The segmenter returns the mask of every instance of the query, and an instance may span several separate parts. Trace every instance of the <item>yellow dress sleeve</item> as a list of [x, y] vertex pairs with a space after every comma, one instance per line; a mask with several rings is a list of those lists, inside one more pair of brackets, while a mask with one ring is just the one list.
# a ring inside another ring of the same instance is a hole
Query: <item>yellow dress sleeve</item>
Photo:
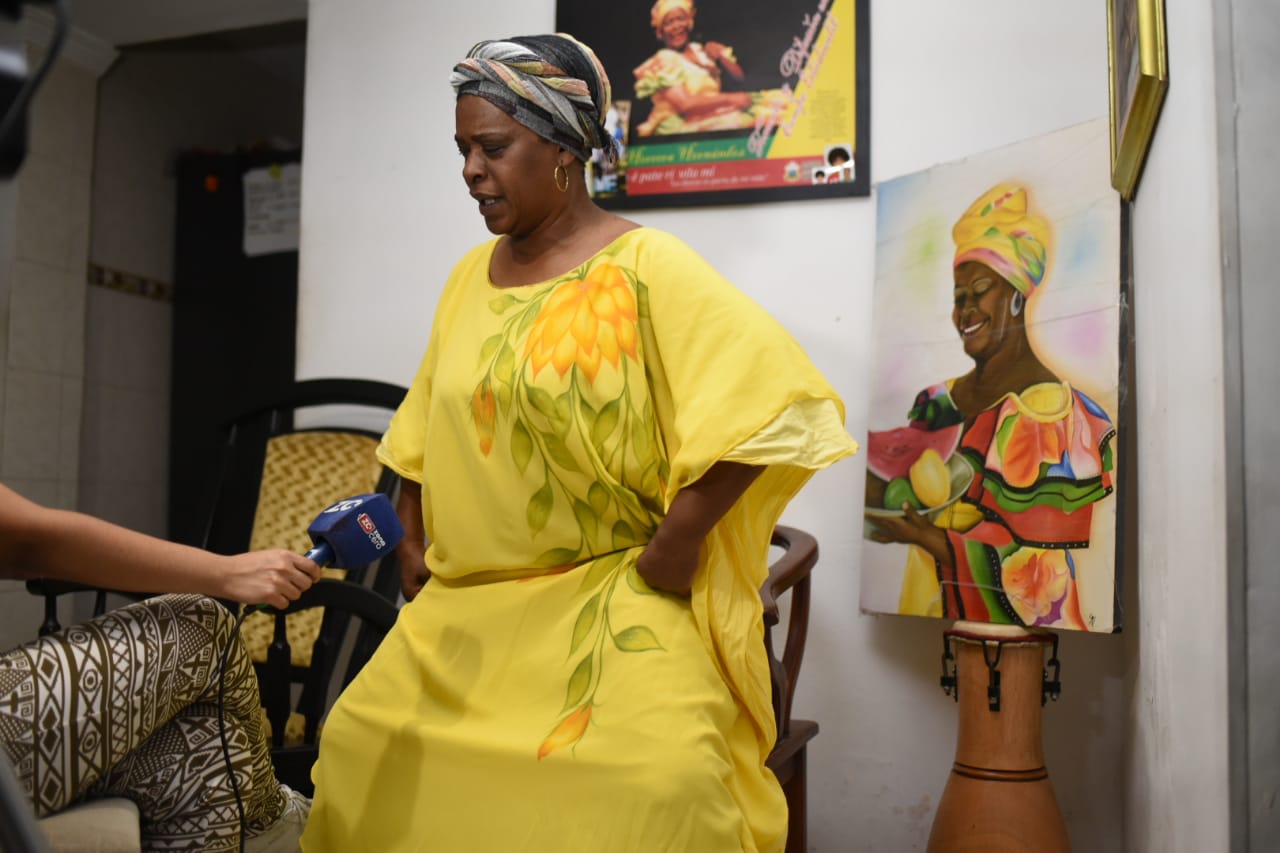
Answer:
[[[762, 465], [789, 464], [816, 471], [856, 451], [856, 444], [843, 428], [844, 404], [789, 333], [761, 307], [736, 288], [684, 242], [658, 231], [649, 242], [640, 268], [647, 290], [648, 323], [642, 323], [653, 394], [671, 468], [668, 504], [680, 488], [700, 478], [715, 462], [726, 459]], [[757, 457], [748, 441], [754, 436], [764, 454]]]
[[768, 313], [734, 287], [684, 242], [656, 231], [647, 241], [637, 270], [645, 285], [640, 315], [651, 392], [670, 466], [667, 507], [681, 488], [696, 481], [716, 462], [729, 459], [766, 468], [706, 537], [702, 570], [695, 576], [691, 605], [697, 626], [722, 676], [741, 700], [753, 723], [762, 757], [769, 753], [775, 738], [769, 667], [763, 648], [760, 589], [767, 574], [767, 554], [771, 533], [786, 505], [815, 471], [855, 452], [856, 444], [843, 428], [844, 404], [795, 341]]

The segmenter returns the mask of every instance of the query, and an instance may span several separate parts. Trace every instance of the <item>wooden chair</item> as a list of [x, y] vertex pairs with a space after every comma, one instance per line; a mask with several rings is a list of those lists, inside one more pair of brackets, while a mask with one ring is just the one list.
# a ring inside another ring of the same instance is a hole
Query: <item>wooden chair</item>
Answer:
[[[195, 498], [208, 509], [201, 546], [216, 553], [231, 554], [271, 547], [304, 552], [312, 545], [305, 529], [320, 511], [342, 498], [377, 491], [393, 496], [400, 478], [377, 462], [374, 452], [388, 421], [406, 393], [405, 387], [376, 381], [349, 379], [319, 379], [296, 382], [270, 392], [222, 425], [224, 440], [218, 475], [210, 493]], [[268, 613], [255, 613], [245, 618], [240, 634], [256, 666], [264, 696], [276, 688], [268, 681], [277, 675], [268, 665], [269, 650], [282, 644], [277, 633], [283, 621], [292, 667], [284, 684], [302, 686], [294, 713], [271, 721], [275, 752], [283, 756], [288, 745], [313, 743], [320, 710], [325, 706], [325, 696], [316, 693], [331, 679], [332, 651], [345, 635], [350, 613], [344, 608], [329, 613], [322, 603], [290, 608], [287, 620], [276, 620]], [[394, 552], [379, 562], [371, 578], [365, 579], [370, 567], [354, 566], [325, 570], [326, 576], [348, 580], [350, 587], [367, 587], [393, 607], [399, 593], [399, 568]], [[107, 608], [107, 591], [62, 582], [30, 581], [27, 589], [46, 598], [41, 636], [58, 629], [57, 598], [67, 593], [88, 590], [95, 592], [94, 616]], [[366, 619], [358, 627], [356, 662], [366, 659], [385, 632]], [[323, 665], [308, 675], [317, 647], [325, 649]]]
[[[272, 757], [278, 779], [310, 797], [314, 793], [310, 773], [318, 754], [318, 741], [323, 717], [337, 696], [360, 671], [395, 622], [398, 612], [395, 604], [373, 590], [343, 581], [326, 578], [315, 584], [285, 610], [265, 614], [273, 623], [273, 637], [265, 663], [257, 665], [263, 707], [272, 729]], [[334, 634], [329, 625], [323, 625], [309, 653], [309, 667], [294, 666], [287, 621], [290, 615], [324, 607], [324, 622], [329, 623], [342, 619], [346, 636]], [[304, 720], [300, 736], [293, 743], [284, 742], [288, 720], [299, 715]], [[355, 616], [362, 626], [357, 632], [348, 622], [348, 616]], [[340, 666], [343, 654], [349, 654], [345, 667]], [[295, 704], [293, 693], [300, 692], [301, 698]]]
[[[404, 386], [359, 379], [317, 379], [297, 382], [251, 406], [221, 426], [225, 437], [218, 479], [211, 494], [199, 499], [208, 508], [201, 548], [228, 555], [261, 548], [282, 547], [304, 552], [311, 546], [305, 528], [320, 510], [343, 497], [375, 491], [392, 495], [398, 485], [398, 477], [378, 464], [373, 454], [386, 421], [378, 429], [328, 423], [295, 428], [298, 414], [321, 407], [340, 406], [382, 411], [387, 420], [406, 394]], [[110, 595], [138, 600], [147, 596], [61, 581], [33, 580], [26, 583], [29, 592], [44, 598], [44, 619], [39, 630], [40, 637], [59, 629], [58, 599], [70, 593], [93, 593], [92, 616], [99, 616], [108, 609]], [[399, 590], [399, 570], [393, 556], [381, 562], [372, 589], [394, 602]], [[365, 567], [357, 567], [350, 579], [361, 581]], [[270, 641], [268, 628], [266, 637], [255, 641], [264, 651]]]
[[[297, 382], [254, 403], [224, 425], [225, 444], [202, 544], [210, 551], [230, 553], [276, 547], [303, 552], [312, 545], [305, 529], [324, 508], [346, 497], [377, 491], [393, 497], [400, 478], [377, 462], [374, 452], [388, 421], [406, 393], [405, 387], [374, 381], [347, 379], [318, 379]], [[283, 763], [289, 746], [314, 744], [318, 716], [327, 705], [323, 690], [332, 675], [333, 659], [351, 615], [345, 608], [329, 612], [322, 603], [289, 607], [287, 619], [260, 612], [246, 617], [241, 634], [256, 668], [272, 727], [273, 753]], [[367, 588], [393, 606], [399, 593], [399, 566], [393, 552], [378, 563], [374, 575], [367, 579], [368, 566], [350, 566], [325, 570], [326, 577], [347, 581], [348, 587]], [[385, 632], [367, 620], [358, 629], [356, 661], [364, 662]], [[271, 666], [268, 655], [282, 647], [291, 651], [288, 672]], [[284, 697], [296, 695], [290, 686], [302, 685], [294, 712], [278, 718]], [[353, 426], [356, 405], [374, 418], [370, 426]], [[335, 416], [333, 406], [343, 407], [343, 414]]]
[[[777, 742], [766, 763], [774, 772], [783, 788], [789, 808], [787, 853], [804, 853], [807, 849], [807, 797], [806, 774], [807, 744], [819, 732], [818, 722], [791, 718], [791, 709], [807, 635], [810, 593], [810, 574], [818, 559], [818, 547], [813, 535], [779, 524], [772, 535], [772, 545], [784, 549], [784, 553], [770, 565], [769, 576], [761, 590], [765, 627], [765, 640], [770, 662], [773, 687], [773, 703], [778, 732]], [[778, 600], [789, 591], [790, 597], [785, 642], [779, 659], [772, 642], [772, 631], [781, 621]]]

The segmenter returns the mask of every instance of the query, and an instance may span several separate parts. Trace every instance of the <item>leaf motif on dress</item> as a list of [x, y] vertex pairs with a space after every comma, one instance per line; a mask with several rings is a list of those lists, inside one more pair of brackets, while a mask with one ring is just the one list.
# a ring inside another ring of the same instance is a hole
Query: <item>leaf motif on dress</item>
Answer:
[[566, 690], [566, 699], [563, 707], [564, 711], [580, 703], [590, 687], [594, 664], [594, 654], [587, 656], [578, 664], [570, 678]]
[[[665, 650], [655, 632], [644, 624], [632, 624], [616, 632], [611, 624], [610, 605], [619, 588], [632, 590], [639, 594], [652, 595], [656, 594], [636, 573], [637, 548], [612, 552], [597, 559], [586, 570], [578, 591], [589, 596], [575, 618], [568, 654], [570, 660], [584, 647], [589, 649], [586, 656], [577, 663], [566, 686], [566, 698], [561, 713], [575, 707], [579, 709], [594, 707], [597, 690], [603, 680], [607, 654], [614, 652], [630, 654]], [[539, 747], [539, 758], [564, 745], [578, 742], [585, 732], [585, 724], [578, 728], [565, 717]], [[622, 585], [622, 577], [626, 577], [626, 584]]]
[[638, 594], [645, 595], [655, 595], [659, 593], [652, 587], [639, 575], [635, 564], [632, 564], [627, 571], [627, 582], [631, 589]]
[[517, 300], [515, 296], [511, 294], [503, 294], [490, 300], [488, 304], [490, 309], [493, 313], [501, 315], [507, 311]]
[[495, 334], [486, 339], [481, 346], [479, 358], [480, 365], [483, 366], [490, 360], [497, 351], [503, 340], [502, 334]]
[[549, 549], [541, 554], [535, 561], [535, 567], [546, 567], [551, 570], [547, 574], [569, 571], [574, 567], [574, 563], [579, 557], [579, 549], [562, 547]]
[[529, 499], [526, 512], [528, 527], [534, 535], [542, 530], [548, 522], [554, 501], [554, 497], [549, 480]]
[[575, 622], [570, 648], [570, 655], [576, 652], [581, 643], [588, 635], [595, 623], [600, 596], [598, 592], [582, 608]]
[[610, 501], [609, 491], [604, 486], [597, 482], [591, 484], [588, 490], [588, 497], [587, 502], [592, 512], [599, 516], [603, 516], [608, 508]]
[[521, 474], [525, 473], [533, 454], [533, 441], [526, 427], [521, 422], [517, 421], [513, 424], [511, 443], [512, 458]]
[[628, 547], [636, 543], [638, 537], [633, 529], [625, 521], [619, 520], [613, 525], [612, 532], [612, 543], [615, 548], [624, 547]]
[[552, 460], [566, 471], [579, 472], [581, 468], [574, 456], [560, 436], [543, 432], [541, 436], [545, 449]]
[[601, 445], [611, 436], [619, 421], [620, 405], [619, 400], [614, 400], [603, 406], [591, 429], [591, 439], [597, 445]]
[[652, 631], [648, 627], [641, 625], [633, 625], [614, 635], [613, 640], [617, 649], [626, 652], [638, 652], [664, 649]]
[[595, 540], [598, 523], [598, 516], [589, 504], [575, 497], [573, 501], [573, 511], [580, 529], [585, 535], [588, 540]]

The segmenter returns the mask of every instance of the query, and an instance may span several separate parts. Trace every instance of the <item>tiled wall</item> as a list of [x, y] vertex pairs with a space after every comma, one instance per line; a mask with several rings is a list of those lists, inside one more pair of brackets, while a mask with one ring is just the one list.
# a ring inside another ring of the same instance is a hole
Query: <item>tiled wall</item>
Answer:
[[[27, 158], [17, 177], [0, 189], [0, 409], [0, 481], [37, 502], [63, 508], [77, 507], [80, 470], [80, 435], [85, 368], [85, 313], [94, 125], [96, 106], [97, 73], [60, 59], [31, 104]], [[0, 649], [32, 635], [39, 620], [39, 604], [17, 583], [0, 581]]]
[[[172, 162], [183, 149], [229, 150], [278, 138], [296, 146], [302, 129], [302, 81], [286, 81], [232, 52], [159, 47], [124, 53], [98, 85], [102, 66], [90, 71], [63, 56], [31, 105], [28, 159], [14, 182], [0, 182], [0, 481], [41, 504], [83, 511], [151, 534], [164, 535], [167, 525], [167, 474], [175, 188]], [[19, 583], [0, 581], [0, 649], [32, 637], [40, 620], [40, 604]], [[64, 603], [62, 622], [87, 615], [86, 601]]]
[[175, 45], [125, 51], [100, 85], [92, 207], [93, 218], [85, 343], [86, 359], [79, 509], [147, 533], [167, 533], [169, 403], [176, 188], [173, 162], [184, 149], [227, 150], [281, 136], [296, 144], [302, 132], [302, 83], [286, 84], [236, 53]]

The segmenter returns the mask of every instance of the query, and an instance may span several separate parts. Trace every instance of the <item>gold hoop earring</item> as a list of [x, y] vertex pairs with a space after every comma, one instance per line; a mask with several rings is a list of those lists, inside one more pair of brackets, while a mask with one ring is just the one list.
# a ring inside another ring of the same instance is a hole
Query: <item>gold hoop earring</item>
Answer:
[[[558, 162], [552, 176], [558, 190], [563, 193], [568, 191], [570, 181], [569, 174], [566, 168]], [[562, 185], [560, 175], [563, 174], [563, 183]]]

